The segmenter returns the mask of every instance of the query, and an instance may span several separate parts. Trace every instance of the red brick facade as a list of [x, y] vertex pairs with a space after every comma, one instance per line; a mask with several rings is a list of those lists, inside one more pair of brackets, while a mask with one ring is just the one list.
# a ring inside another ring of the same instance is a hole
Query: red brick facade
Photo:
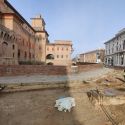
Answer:
[[[8, 66], [4, 65], [5, 66], [1, 65], [0, 68], [0, 76], [9, 76], [24, 75], [38, 74], [45, 75], [66, 75], [72, 73], [74, 73], [72, 69], [70, 68], [72, 67], [64, 66], [56, 66], [48, 65], [50, 66], [46, 65], [47, 66], [43, 65], [12, 65]], [[78, 72], [84, 72], [90, 70], [91, 70], [102, 67], [102, 65], [100, 64], [88, 64], [86, 65], [78, 65]]]
[[9, 66], [0, 66], [0, 76], [7, 76], [22, 75], [27, 75], [34, 74], [49, 75], [66, 75], [68, 71], [68, 68], [64, 66], [51, 66], [35, 65], [13, 65]]
[[[71, 56], [72, 46], [72, 42], [61, 40], [58, 41], [58, 45], [56, 42], [54, 45], [55, 48], [59, 47], [60, 48], [68, 48], [68, 51], [63, 51], [63, 56], [62, 53], [58, 56], [62, 58], [59, 58], [57, 59], [58, 54], [55, 50], [51, 51], [47, 51], [46, 48], [51, 47], [53, 47], [53, 44], [49, 43], [48, 37], [49, 35], [46, 30], [45, 27], [46, 24], [44, 20], [41, 16], [41, 15], [34, 17], [36, 18], [31, 18], [32, 20], [32, 25], [30, 25], [16, 9], [6, 0], [0, 0], [0, 65], [11, 65], [26, 64], [35, 63], [33, 64], [43, 63], [57, 65], [63, 65], [65, 66], [71, 64]], [[47, 60], [47, 55], [48, 57], [49, 55], [53, 55], [55, 57], [52, 59]]]

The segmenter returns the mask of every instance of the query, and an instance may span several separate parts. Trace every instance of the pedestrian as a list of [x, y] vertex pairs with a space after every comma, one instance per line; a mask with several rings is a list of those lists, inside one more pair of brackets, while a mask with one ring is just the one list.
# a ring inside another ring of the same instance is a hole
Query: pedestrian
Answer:
[[123, 74], [124, 80], [125, 82], [125, 68]]

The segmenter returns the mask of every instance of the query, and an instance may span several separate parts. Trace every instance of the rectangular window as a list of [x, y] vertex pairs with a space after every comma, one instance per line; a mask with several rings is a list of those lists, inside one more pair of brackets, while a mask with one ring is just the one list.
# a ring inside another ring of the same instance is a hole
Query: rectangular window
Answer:
[[29, 53], [29, 59], [31, 59], [31, 53]]
[[18, 50], [18, 58], [20, 58], [20, 50]]
[[13, 52], [13, 57], [14, 59], [15, 55]]
[[12, 46], [13, 50], [15, 49], [15, 45]]
[[27, 58], [27, 54], [25, 50], [25, 60]]
[[109, 50], [109, 55], [110, 53], [110, 48]]

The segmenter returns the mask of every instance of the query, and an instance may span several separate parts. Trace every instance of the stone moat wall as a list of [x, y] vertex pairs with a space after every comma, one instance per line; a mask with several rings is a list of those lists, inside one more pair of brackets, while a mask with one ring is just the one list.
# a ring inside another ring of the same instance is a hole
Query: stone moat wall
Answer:
[[0, 76], [5, 76], [6, 74], [6, 76], [21, 75], [35, 74], [50, 75], [63, 75], [67, 73], [67, 67], [63, 66], [49, 66], [33, 65], [12, 65], [10, 66], [0, 66]]
[[77, 73], [79, 72], [91, 70], [96, 68], [100, 68], [103, 66], [99, 64], [89, 64], [87, 65], [78, 65], [77, 70], [72, 69], [70, 66], [61, 66], [45, 65], [0, 65], [0, 76], [9, 76], [24, 75], [38, 74], [45, 75], [66, 75], [72, 73]]
[[103, 64], [87, 64], [83, 65], [78, 65], [78, 72], [89, 71], [87, 70], [92, 70], [103, 67]]

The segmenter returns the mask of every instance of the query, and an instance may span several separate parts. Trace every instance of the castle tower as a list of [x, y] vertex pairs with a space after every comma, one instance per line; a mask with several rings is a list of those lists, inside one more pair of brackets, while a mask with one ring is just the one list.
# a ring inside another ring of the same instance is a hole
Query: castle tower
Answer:
[[36, 53], [35, 51], [36, 55], [35, 53], [36, 57], [35, 55], [37, 61], [44, 62], [46, 62], [46, 45], [48, 42], [48, 36], [49, 36], [46, 30], [45, 29], [45, 22], [41, 15], [36, 16], [35, 18], [31, 18], [32, 22], [32, 27], [35, 29], [36, 33], [35, 35], [36, 39], [36, 50], [35, 48]]
[[46, 25], [44, 20], [41, 15], [36, 16], [35, 18], [31, 18], [32, 22], [32, 27], [37, 31], [45, 31], [45, 25]]

